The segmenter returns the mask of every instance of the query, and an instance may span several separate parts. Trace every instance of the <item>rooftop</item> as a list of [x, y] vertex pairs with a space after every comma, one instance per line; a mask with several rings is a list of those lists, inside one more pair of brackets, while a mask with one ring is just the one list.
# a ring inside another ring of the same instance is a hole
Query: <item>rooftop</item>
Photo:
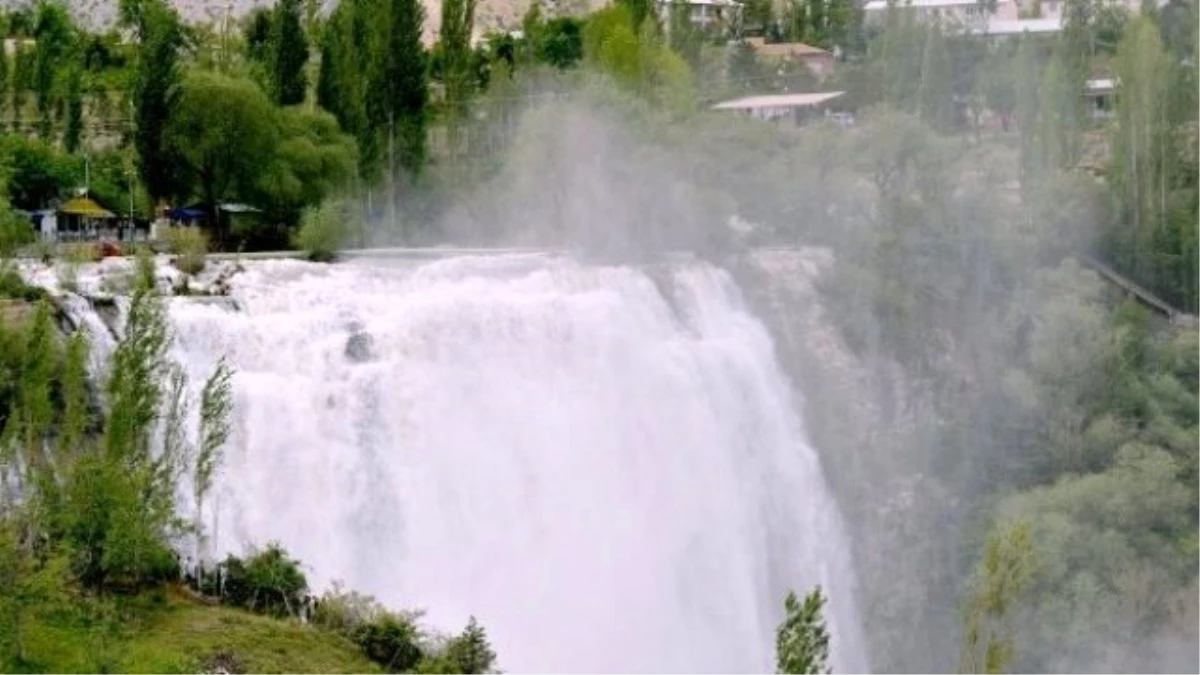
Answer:
[[[979, 5], [978, 0], [896, 0], [890, 4], [898, 8], [907, 8], [928, 9], [950, 7], [965, 7]], [[865, 11], [881, 11], [887, 9], [889, 5], [889, 0], [871, 0], [864, 5]], [[1015, 1], [1013, 0], [997, 0], [998, 5]]]
[[657, 0], [658, 5], [671, 5], [677, 3], [688, 6], [696, 6], [703, 5], [729, 7], [740, 6], [740, 2], [736, 0]]
[[1027, 32], [1032, 34], [1061, 32], [1063, 25], [1063, 21], [1061, 17], [1029, 19], [1015, 19], [1017, 20], [991, 18], [987, 25], [986, 32], [990, 35], [1009, 35], [1022, 34]]
[[831, 55], [829, 51], [808, 44], [796, 42], [790, 43], [767, 43], [761, 38], [750, 38], [746, 41], [755, 51], [765, 56], [778, 57], [799, 57], [825, 55]]
[[711, 107], [715, 110], [750, 110], [768, 108], [791, 108], [815, 106], [843, 95], [842, 91], [809, 93], [751, 96], [718, 103]]

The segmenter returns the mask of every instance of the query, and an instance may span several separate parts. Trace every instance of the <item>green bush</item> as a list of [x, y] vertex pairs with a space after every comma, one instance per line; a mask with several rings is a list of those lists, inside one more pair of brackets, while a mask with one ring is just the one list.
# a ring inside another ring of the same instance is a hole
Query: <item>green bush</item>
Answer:
[[415, 624], [406, 617], [392, 613], [385, 613], [374, 620], [360, 625], [353, 631], [352, 638], [368, 658], [383, 666], [388, 672], [395, 673], [408, 672], [421, 661], [423, 654], [419, 644], [419, 632]]
[[335, 583], [334, 588], [323, 595], [316, 605], [312, 619], [314, 625], [345, 636], [359, 646], [367, 657], [381, 665], [390, 673], [408, 672], [421, 661], [424, 655], [420, 643], [421, 635], [415, 621], [416, 615], [389, 612], [371, 596], [351, 591], [344, 591], [340, 585]]
[[348, 209], [343, 201], [331, 200], [317, 207], [306, 210], [302, 218], [301, 225], [293, 241], [295, 247], [308, 253], [308, 258], [315, 262], [332, 262], [336, 257], [336, 253], [344, 245], [347, 229]]
[[166, 230], [164, 237], [168, 251], [176, 256], [175, 265], [178, 269], [186, 274], [196, 275], [203, 270], [206, 262], [205, 256], [208, 251], [208, 238], [198, 227], [173, 227]]
[[14, 254], [20, 247], [33, 242], [36, 236], [31, 224], [27, 220], [16, 215], [9, 209], [0, 207], [0, 256], [9, 256]]
[[25, 283], [18, 272], [14, 269], [6, 265], [0, 265], [0, 298], [7, 298], [24, 300], [34, 302], [46, 296], [46, 292], [42, 289]]
[[222, 600], [228, 604], [244, 607], [252, 611], [278, 617], [295, 615], [303, 602], [308, 589], [307, 580], [300, 568], [299, 562], [289, 557], [278, 543], [270, 543], [266, 549], [243, 559], [230, 555], [220, 565], [224, 578]]

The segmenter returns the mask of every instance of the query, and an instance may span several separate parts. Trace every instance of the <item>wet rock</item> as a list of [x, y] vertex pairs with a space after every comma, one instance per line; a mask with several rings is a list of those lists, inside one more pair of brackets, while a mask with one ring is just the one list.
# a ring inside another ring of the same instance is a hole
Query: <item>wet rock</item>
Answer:
[[373, 340], [371, 336], [364, 332], [358, 332], [351, 335], [347, 342], [345, 349], [345, 355], [351, 362], [360, 363], [367, 362], [372, 358], [373, 344]]
[[245, 671], [240, 661], [234, 653], [230, 651], [220, 651], [210, 656], [206, 661], [205, 667], [203, 672], [215, 675], [232, 675], [246, 672]]

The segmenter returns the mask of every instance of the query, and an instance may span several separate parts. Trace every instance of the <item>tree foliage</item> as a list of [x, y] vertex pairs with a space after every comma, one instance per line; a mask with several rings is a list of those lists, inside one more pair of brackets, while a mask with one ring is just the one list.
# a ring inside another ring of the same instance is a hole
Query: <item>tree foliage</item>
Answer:
[[177, 192], [177, 157], [173, 154], [168, 128], [178, 104], [179, 66], [179, 51], [182, 45], [182, 32], [178, 17], [165, 0], [141, 0], [137, 3], [135, 28], [138, 39], [138, 55], [133, 78], [134, 138], [142, 181], [152, 200], [167, 198]]
[[269, 25], [270, 29], [266, 51], [270, 64], [271, 97], [277, 105], [294, 105], [304, 102], [307, 90], [307, 79], [305, 67], [309, 57], [309, 44], [303, 28], [300, 0], [281, 0], [275, 4], [274, 13]]
[[822, 612], [826, 599], [818, 586], [801, 601], [790, 590], [785, 598], [784, 605], [785, 617], [776, 632], [776, 672], [790, 674], [814, 674], [830, 672], [828, 665], [829, 653], [829, 634], [825, 627]]

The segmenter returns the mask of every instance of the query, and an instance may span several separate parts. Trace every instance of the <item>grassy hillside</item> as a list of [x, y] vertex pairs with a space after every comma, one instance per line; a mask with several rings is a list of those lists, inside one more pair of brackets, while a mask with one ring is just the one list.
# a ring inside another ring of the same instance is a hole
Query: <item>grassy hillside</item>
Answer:
[[381, 671], [353, 643], [338, 635], [293, 621], [269, 618], [233, 608], [205, 604], [191, 598], [183, 591], [172, 587], [117, 601], [82, 617], [74, 613], [41, 618], [28, 627], [26, 637], [26, 660], [20, 672], [57, 672], [182, 673], [209, 672], [302, 673], [376, 673]]

